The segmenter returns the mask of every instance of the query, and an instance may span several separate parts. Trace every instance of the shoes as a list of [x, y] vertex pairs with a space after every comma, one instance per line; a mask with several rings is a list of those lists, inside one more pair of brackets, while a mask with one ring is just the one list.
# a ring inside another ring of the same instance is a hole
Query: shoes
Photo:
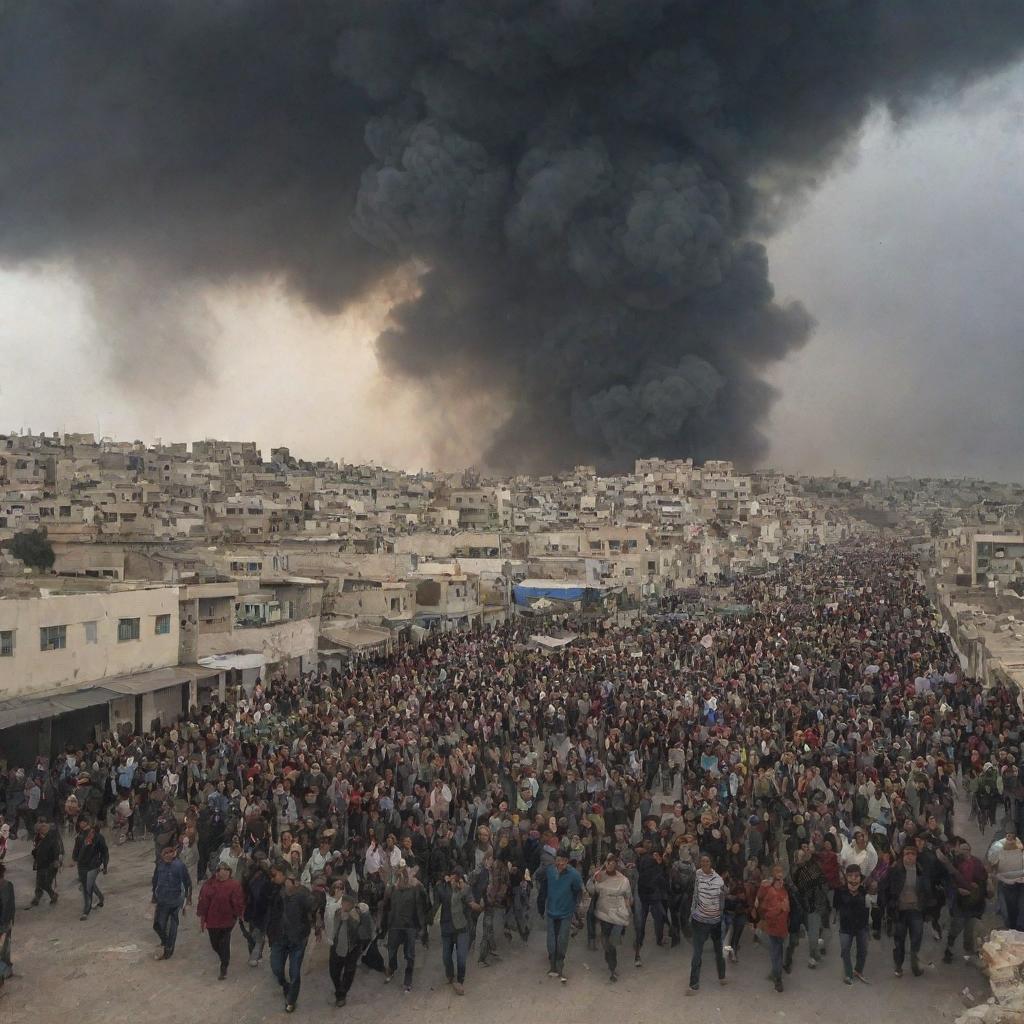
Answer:
[[776, 991], [781, 993], [784, 989], [783, 983], [781, 978], [776, 978], [774, 985]]
[[565, 984], [568, 980], [568, 979], [564, 972], [559, 974], [559, 979], [561, 983]]
[[817, 965], [817, 961], [813, 958], [810, 958], [808, 962], [808, 969], [816, 969]]
[[52, 906], [57, 904], [59, 898], [59, 894], [54, 894], [50, 899], [50, 905]]
[[783, 965], [783, 969], [786, 974], [792, 973], [792, 961], [786, 961]]
[[411, 985], [405, 984], [407, 985], [403, 985], [403, 992], [408, 995], [411, 991]]
[[478, 966], [485, 968], [490, 966], [489, 961], [482, 958], [478, 960]]
[[153, 955], [153, 960], [160, 961], [168, 959], [168, 957], [165, 950], [161, 949], [161, 950]]
[[287, 1003], [285, 1006], [285, 1013], [293, 1013], [295, 1010], [295, 1004]]
[[915, 977], [923, 975], [923, 971], [916, 955], [911, 954], [911, 967], [912, 973]]
[[460, 982], [455, 982], [453, 987], [454, 992], [458, 995], [464, 995], [464, 985]]
[[845, 985], [853, 985], [853, 980], [851, 976], [844, 975], [843, 980]]
[[83, 913], [82, 915], [81, 913], [79, 920], [83, 921], [87, 920], [88, 916], [89, 916], [88, 913]]
[[727, 980], [724, 976], [718, 980], [720, 981], [719, 982], [720, 986], [724, 986], [727, 984]]
[[695, 995], [699, 990], [699, 986], [693, 985], [690, 985], [687, 990], [686, 995], [689, 996]]
[[390, 983], [394, 976], [392, 972], [386, 970], [384, 973], [384, 979], [385, 983]]
[[952, 950], [947, 947], [944, 951], [942, 959], [943, 963], [949, 964], [953, 962], [953, 954]]
[[253, 968], [257, 967], [260, 961], [258, 959], [256, 960], [251, 959], [248, 961], [248, 965]]
[[617, 974], [615, 972], [611, 972], [608, 980], [612, 983], [616, 983], [618, 980]]
[[221, 968], [218, 975], [218, 980], [225, 980], [227, 976], [227, 971], [225, 968]]
[[894, 976], [900, 979], [903, 975], [902, 967], [895, 967], [894, 970]]
[[870, 983], [863, 974], [862, 972], [856, 970], [853, 972], [855, 978], [859, 981], [865, 984], [870, 984]]
[[932, 935], [936, 941], [940, 941], [942, 937], [942, 930], [941, 926], [933, 922], [931, 926]]
[[553, 969], [546, 974], [550, 978], [554, 978], [559, 976], [559, 972]]
[[640, 956], [636, 954], [634, 962], [634, 966], [638, 968], [642, 966], [642, 962]]

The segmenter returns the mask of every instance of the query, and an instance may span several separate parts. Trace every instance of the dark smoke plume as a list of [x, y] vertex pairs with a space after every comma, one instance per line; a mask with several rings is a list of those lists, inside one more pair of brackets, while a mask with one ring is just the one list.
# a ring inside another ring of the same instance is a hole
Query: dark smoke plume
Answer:
[[[55, 260], [71, 265], [93, 289], [103, 323], [112, 323], [118, 362], [144, 378], [152, 360], [167, 362], [167, 321], [193, 290], [238, 279], [275, 278], [320, 309], [339, 310], [403, 263], [424, 267], [419, 295], [400, 307], [377, 348], [386, 372], [442, 394], [453, 386], [491, 393], [508, 420], [471, 426], [494, 436], [485, 460], [493, 467], [538, 469], [584, 460], [615, 467], [640, 454], [757, 457], [764, 443], [758, 428], [774, 397], [761, 370], [806, 340], [812, 323], [802, 307], [775, 303], [761, 244], [780, 208], [815, 184], [877, 103], [903, 118], [919, 103], [1018, 58], [1024, 39], [1024, 3], [1015, 0], [304, 0], [6, 0], [0, 13], [0, 259], [8, 264]], [[203, 354], [182, 344], [181, 366], [201, 367]]]

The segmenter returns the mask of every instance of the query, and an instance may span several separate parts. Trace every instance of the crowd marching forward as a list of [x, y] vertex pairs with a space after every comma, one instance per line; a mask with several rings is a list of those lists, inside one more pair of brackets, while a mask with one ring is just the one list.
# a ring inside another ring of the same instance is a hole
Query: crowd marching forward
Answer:
[[[236, 705], [200, 709], [147, 735], [112, 737], [0, 775], [0, 978], [11, 972], [16, 894], [4, 876], [3, 851], [22, 834], [31, 841], [36, 886], [19, 911], [57, 903], [62, 865], [78, 875], [83, 923], [105, 905], [101, 882], [122, 841], [153, 843], [152, 901], [157, 960], [173, 960], [180, 917], [192, 905], [226, 979], [237, 925], [252, 969], [267, 956], [286, 1011], [296, 1010], [309, 938], [327, 943], [333, 996], [341, 1007], [362, 965], [414, 985], [416, 961], [438, 944], [448, 982], [462, 994], [470, 961], [485, 968], [542, 922], [551, 979], [569, 980], [572, 940], [602, 954], [613, 983], [625, 958], [640, 968], [648, 941], [675, 948], [689, 961], [686, 993], [698, 993], [708, 948], [720, 983], [744, 954], [744, 938], [768, 947], [771, 983], [779, 992], [797, 960], [814, 970], [837, 958], [836, 981], [864, 984], [887, 948], [890, 971], [920, 975], [924, 932], [944, 941], [945, 960], [975, 953], [976, 925], [989, 905], [1012, 927], [1024, 922], [1024, 850], [1017, 836], [1024, 808], [1018, 695], [964, 678], [904, 547], [854, 542], [735, 586], [735, 599], [752, 609], [747, 617], [651, 617], [628, 627], [591, 627], [571, 646], [553, 653], [532, 650], [520, 620], [490, 631], [432, 636], [424, 646], [338, 672], [268, 680]], [[978, 852], [953, 828], [957, 797], [967, 798], [981, 832], [1001, 826], [997, 842]]]

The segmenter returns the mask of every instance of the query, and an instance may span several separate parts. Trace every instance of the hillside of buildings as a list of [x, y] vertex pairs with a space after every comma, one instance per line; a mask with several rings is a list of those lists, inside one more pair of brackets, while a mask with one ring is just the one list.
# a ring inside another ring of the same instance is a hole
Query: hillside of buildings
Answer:
[[[1024, 487], [962, 480], [812, 478], [763, 470], [745, 474], [726, 461], [640, 459], [631, 474], [600, 476], [591, 465], [553, 476], [495, 479], [476, 473], [404, 472], [379, 466], [303, 460], [278, 447], [265, 460], [254, 442], [201, 441], [151, 445], [76, 434], [0, 435], [0, 739], [8, 749], [45, 753], [102, 729], [143, 728], [282, 669], [291, 674], [421, 643], [436, 631], [485, 629], [517, 615], [530, 618], [539, 645], [563, 643], [567, 620], [628, 621], [646, 613], [694, 615], [730, 607], [730, 584], [746, 574], [767, 572], [856, 533], [897, 530], [914, 542], [960, 648], [980, 675], [1024, 669], [1024, 570]], [[31, 569], [11, 553], [12, 541], [41, 530], [54, 555], [51, 569]]]

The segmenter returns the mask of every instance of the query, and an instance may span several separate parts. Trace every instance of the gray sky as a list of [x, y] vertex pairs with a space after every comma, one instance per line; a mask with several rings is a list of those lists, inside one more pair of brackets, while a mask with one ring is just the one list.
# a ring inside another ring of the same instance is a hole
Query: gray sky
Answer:
[[[784, 469], [876, 475], [914, 473], [1024, 479], [1024, 347], [1020, 274], [1024, 243], [1024, 69], [1019, 67], [898, 129], [879, 115], [868, 124], [848, 162], [825, 181], [770, 246], [773, 279], [780, 297], [799, 298], [819, 321], [816, 334], [804, 349], [770, 371], [781, 395], [768, 426], [772, 464]], [[210, 357], [211, 379], [193, 394], [168, 394], [163, 402], [138, 402], [111, 383], [108, 351], [97, 337], [83, 294], [58, 266], [0, 274], [0, 429], [91, 430], [119, 437], [193, 439], [208, 436], [257, 439], [264, 448], [283, 442], [302, 455], [381, 460], [413, 469], [430, 462], [425, 426], [435, 415], [377, 376], [371, 342], [387, 311], [383, 299], [338, 318], [311, 314], [270, 286], [210, 294], [205, 312], [219, 341]], [[473, 454], [456, 444], [449, 457], [454, 466]]]

